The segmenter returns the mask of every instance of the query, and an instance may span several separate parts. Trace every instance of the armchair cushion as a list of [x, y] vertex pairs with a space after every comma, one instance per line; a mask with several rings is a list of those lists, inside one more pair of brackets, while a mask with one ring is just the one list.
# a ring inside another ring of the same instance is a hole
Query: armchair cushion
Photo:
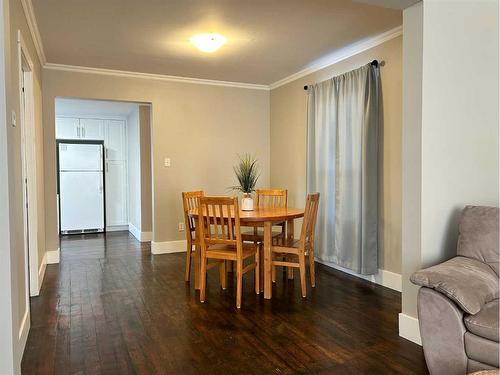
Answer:
[[499, 320], [499, 299], [496, 299], [484, 305], [481, 311], [474, 315], [469, 315], [464, 318], [465, 325], [469, 331], [478, 336], [486, 338], [493, 341], [499, 342], [500, 331]]
[[438, 265], [416, 272], [411, 276], [411, 280], [414, 284], [434, 289], [439, 292], [445, 295], [456, 303], [461, 309], [470, 314], [477, 314], [485, 304], [497, 298], [499, 289], [498, 281], [498, 277], [490, 266], [477, 260], [459, 256]]

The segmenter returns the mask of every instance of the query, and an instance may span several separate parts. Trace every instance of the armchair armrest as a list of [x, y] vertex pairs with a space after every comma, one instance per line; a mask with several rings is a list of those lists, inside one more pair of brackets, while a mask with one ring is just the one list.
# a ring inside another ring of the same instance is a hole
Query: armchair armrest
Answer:
[[483, 305], [499, 297], [499, 282], [498, 277], [491, 268], [490, 266], [477, 260], [464, 257], [458, 256], [443, 263], [414, 273], [411, 277], [411, 281], [417, 285], [431, 288], [443, 294], [455, 302], [464, 311], [470, 314], [475, 314], [480, 311]]

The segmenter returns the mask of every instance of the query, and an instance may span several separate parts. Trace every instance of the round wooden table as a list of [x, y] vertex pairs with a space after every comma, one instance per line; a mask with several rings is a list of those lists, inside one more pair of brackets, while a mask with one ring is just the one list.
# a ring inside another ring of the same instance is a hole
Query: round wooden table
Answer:
[[[293, 238], [294, 234], [294, 220], [304, 216], [304, 210], [295, 208], [257, 208], [252, 211], [242, 211], [241, 209], [239, 213], [241, 226], [262, 226], [264, 229], [264, 298], [269, 299], [272, 297], [271, 259], [272, 224], [285, 221], [287, 224], [286, 232], [287, 238]], [[200, 280], [200, 250], [198, 245], [195, 252], [195, 288], [199, 290]], [[189, 215], [195, 219], [196, 223], [196, 227], [198, 227], [198, 209], [189, 210]], [[198, 237], [198, 233], [195, 235]]]

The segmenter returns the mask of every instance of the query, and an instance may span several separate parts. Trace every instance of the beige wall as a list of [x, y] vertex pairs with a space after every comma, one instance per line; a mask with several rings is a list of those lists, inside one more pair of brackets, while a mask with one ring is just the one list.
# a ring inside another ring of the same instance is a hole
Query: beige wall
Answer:
[[384, 119], [383, 132], [383, 153], [382, 157], [383, 169], [382, 205], [380, 226], [381, 246], [379, 268], [401, 274], [401, 192], [402, 188], [401, 165], [402, 92], [402, 37], [398, 37], [376, 47], [282, 86], [271, 91], [271, 187], [285, 187], [289, 190], [290, 198], [289, 204], [293, 206], [303, 206], [305, 202], [306, 188], [306, 132], [307, 120], [306, 116], [307, 94], [303, 89], [304, 85], [315, 83], [356, 68], [374, 59], [384, 60], [386, 65], [381, 68]]
[[[232, 167], [237, 161], [237, 153], [250, 152], [258, 157], [262, 170], [260, 183], [263, 187], [269, 184], [269, 91], [173, 82], [44, 69], [43, 76], [45, 183], [46, 230], [47, 247], [52, 250], [58, 248], [58, 239], [56, 223], [56, 190], [54, 100], [57, 96], [81, 98], [117, 100], [152, 103], [152, 121], [153, 231], [153, 241], [158, 242], [184, 239], [184, 233], [178, 231], [178, 222], [183, 221], [181, 191], [203, 188], [209, 194], [227, 194], [226, 188], [235, 183]], [[172, 166], [168, 168], [163, 166], [164, 157], [171, 157]]]
[[421, 268], [421, 196], [422, 174], [422, 85], [423, 37], [423, 3], [420, 2], [404, 10], [403, 15], [404, 34], [403, 62], [404, 66], [403, 99], [403, 135], [402, 144], [403, 166], [403, 198], [402, 255], [402, 312], [412, 316], [416, 318], [417, 304], [416, 296], [419, 288], [410, 281], [411, 274]]
[[141, 184], [141, 232], [152, 232], [152, 191], [151, 168], [151, 128], [150, 117], [151, 107], [142, 105], [144, 106], [139, 106], [140, 148], [140, 162]]
[[[10, 44], [8, 48], [10, 70], [7, 85], [7, 111], [10, 117], [11, 111], [15, 112], [17, 120], [17, 127], [7, 126], [9, 178], [9, 212], [11, 241], [13, 254], [12, 259], [13, 284], [16, 288], [13, 297], [14, 328], [16, 339], [24, 317], [28, 309], [26, 302], [26, 269], [24, 249], [23, 202], [23, 192], [21, 146], [21, 124], [19, 74], [19, 59], [17, 39], [18, 30], [20, 30], [34, 66], [33, 77], [35, 103], [34, 114], [35, 136], [36, 172], [38, 180], [37, 191], [40, 197], [37, 209], [38, 217], [37, 240], [38, 238], [39, 266], [45, 253], [43, 205], [43, 143], [41, 137], [42, 132], [41, 79], [41, 66], [33, 43], [22, 7], [21, 0], [10, 0], [8, 4], [9, 10], [10, 32], [8, 36]], [[26, 323], [29, 327], [29, 317]]]

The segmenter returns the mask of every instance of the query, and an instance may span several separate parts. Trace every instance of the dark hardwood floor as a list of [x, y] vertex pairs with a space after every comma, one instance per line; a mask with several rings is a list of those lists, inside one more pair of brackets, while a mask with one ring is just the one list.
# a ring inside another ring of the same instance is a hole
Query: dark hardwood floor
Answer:
[[61, 264], [48, 266], [40, 296], [31, 299], [31, 328], [22, 364], [23, 374], [157, 374], [427, 374], [422, 351], [420, 347], [398, 336], [398, 316], [401, 300], [399, 293], [318, 265], [316, 289], [308, 288], [308, 299], [301, 299], [299, 280], [279, 280], [273, 288], [273, 299], [269, 301], [255, 295], [251, 275], [245, 276], [242, 309], [238, 312], [235, 307], [234, 284], [230, 281], [226, 292], [218, 288], [218, 270], [209, 271], [207, 302], [202, 304], [191, 286], [183, 281], [185, 253], [151, 256], [149, 243], [141, 244], [125, 231], [105, 235], [90, 235], [66, 238], [61, 241]]

